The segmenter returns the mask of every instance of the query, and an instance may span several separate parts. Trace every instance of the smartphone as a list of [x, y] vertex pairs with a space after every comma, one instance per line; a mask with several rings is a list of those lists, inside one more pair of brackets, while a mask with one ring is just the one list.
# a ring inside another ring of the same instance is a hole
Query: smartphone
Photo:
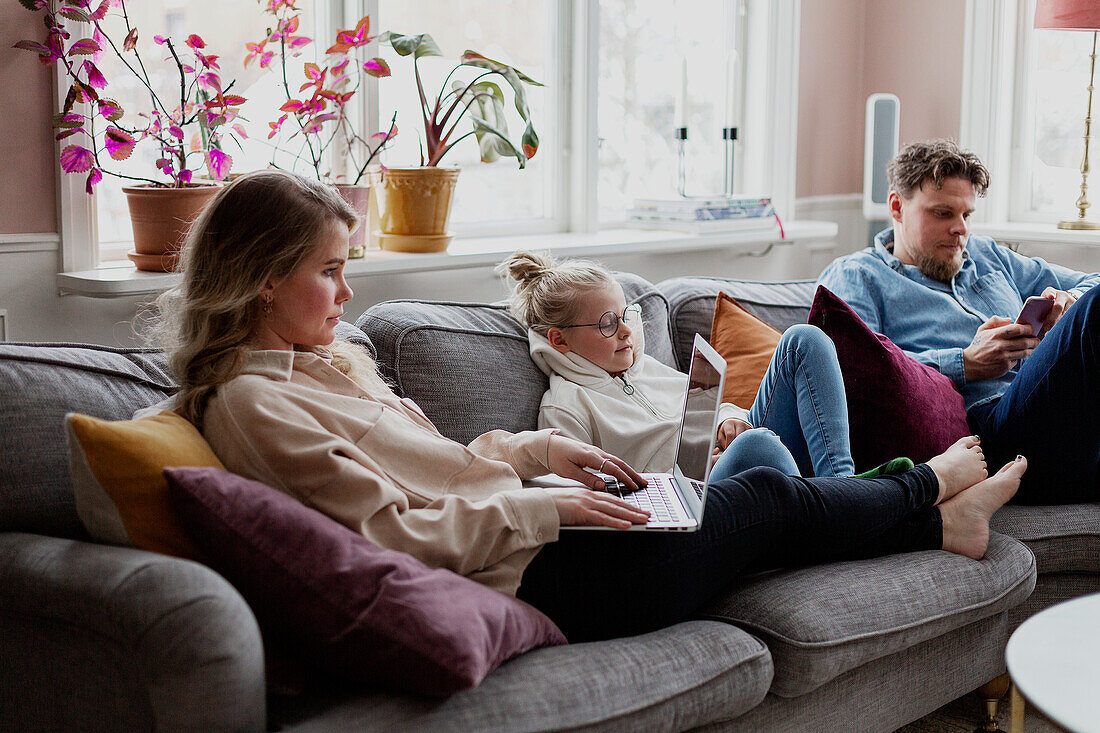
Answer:
[[1054, 299], [1032, 296], [1025, 301], [1020, 313], [1016, 319], [1016, 323], [1032, 325], [1034, 336], [1039, 335], [1043, 327], [1045, 320], [1053, 307]]

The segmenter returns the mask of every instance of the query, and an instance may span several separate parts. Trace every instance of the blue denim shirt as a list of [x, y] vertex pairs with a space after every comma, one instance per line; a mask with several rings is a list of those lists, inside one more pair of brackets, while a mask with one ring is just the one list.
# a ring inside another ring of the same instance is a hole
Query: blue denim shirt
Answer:
[[971, 235], [963, 252], [962, 268], [948, 284], [926, 277], [916, 266], [906, 265], [893, 255], [894, 230], [889, 228], [876, 235], [874, 246], [835, 260], [823, 272], [817, 281], [848, 303], [872, 331], [881, 332], [916, 360], [930, 365], [953, 380], [965, 400], [967, 409], [992, 401], [1002, 395], [1017, 374], [1020, 364], [999, 378], [966, 382], [962, 352], [971, 342], [979, 326], [994, 315], [1015, 319], [1027, 297], [1041, 295], [1045, 287], [1074, 291], [1078, 296], [1100, 282], [1100, 274], [1087, 274], [1016, 253], [986, 237]]

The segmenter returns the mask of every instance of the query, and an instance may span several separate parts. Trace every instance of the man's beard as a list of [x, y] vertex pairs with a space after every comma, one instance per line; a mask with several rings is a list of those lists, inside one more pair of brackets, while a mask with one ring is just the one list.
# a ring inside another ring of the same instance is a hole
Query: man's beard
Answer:
[[948, 260], [938, 259], [921, 253], [914, 255], [915, 264], [924, 275], [934, 280], [944, 283], [949, 283], [962, 267], [962, 249], [957, 255]]

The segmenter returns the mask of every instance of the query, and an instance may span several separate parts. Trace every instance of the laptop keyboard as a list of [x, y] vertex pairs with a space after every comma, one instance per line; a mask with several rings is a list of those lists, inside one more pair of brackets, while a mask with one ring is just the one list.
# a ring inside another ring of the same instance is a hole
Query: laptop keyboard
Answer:
[[[675, 495], [675, 490], [667, 476], [647, 476], [650, 486], [631, 492], [619, 481], [612, 476], [602, 475], [605, 481], [607, 491], [635, 506], [650, 513], [650, 522], [668, 522], [679, 521], [684, 518], [684, 514]], [[655, 482], [659, 482], [661, 486], [654, 486]], [[696, 488], [697, 492], [701, 492], [701, 488]]]

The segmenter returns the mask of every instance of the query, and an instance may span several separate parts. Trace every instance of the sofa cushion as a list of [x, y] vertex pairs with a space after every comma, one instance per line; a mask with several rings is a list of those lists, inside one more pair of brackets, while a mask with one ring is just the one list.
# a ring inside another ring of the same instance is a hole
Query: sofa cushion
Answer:
[[0, 432], [0, 530], [14, 530], [74, 538], [87, 537], [75, 511], [64, 423], [65, 413], [78, 412], [109, 420], [129, 419], [135, 411], [163, 400], [176, 391], [162, 354], [155, 352], [88, 345], [44, 344], [0, 344], [0, 425], [5, 426]]
[[884, 335], [872, 332], [846, 302], [821, 285], [815, 297], [808, 321], [823, 330], [833, 341], [843, 376], [850, 424], [851, 455], [858, 470], [865, 470], [899, 456], [907, 456], [917, 463], [926, 461], [948, 449], [955, 441], [971, 433], [963, 400], [951, 379], [930, 366], [921, 363], [904, 352]]
[[772, 679], [769, 651], [755, 638], [732, 626], [711, 621], [689, 621], [653, 633], [620, 639], [535, 650], [508, 662], [487, 676], [480, 686], [454, 695], [442, 702], [421, 697], [332, 688], [296, 698], [272, 697], [269, 704], [269, 723], [286, 732], [336, 730], [382, 731], [401, 730], [461, 731], [548, 730], [651, 731], [690, 730], [712, 721], [731, 719], [761, 702]]
[[977, 561], [942, 551], [926, 551], [770, 573], [743, 581], [702, 610], [704, 617], [726, 620], [752, 632], [768, 645], [776, 671], [771, 693], [785, 697], [797, 697], [862, 664], [1002, 612], [1024, 601], [1035, 587], [1035, 556], [1022, 544], [1006, 536], [993, 533], [984, 560]]
[[169, 501], [167, 483], [162, 470], [169, 466], [223, 466], [203, 437], [193, 425], [175, 412], [164, 412], [134, 420], [106, 421], [74, 413], [66, 417], [75, 502], [78, 514], [92, 538], [105, 543], [136, 547], [188, 559], [202, 559], [201, 554], [181, 525]]
[[253, 608], [266, 634], [327, 677], [432, 695], [446, 695], [478, 684], [485, 675], [506, 659], [534, 648], [565, 643], [565, 638], [549, 618], [524, 602], [444, 569], [430, 568], [410, 555], [378, 546], [285, 493], [218, 468], [166, 468], [169, 491], [181, 519], [211, 565], [235, 585]]
[[1035, 555], [1038, 573], [1100, 573], [1100, 503], [1076, 505], [1048, 506], [1031, 506], [1005, 505], [992, 517], [991, 528], [1021, 541], [1029, 547]]
[[[540, 402], [549, 382], [530, 358], [526, 329], [512, 317], [505, 304], [490, 304], [394, 300], [371, 306], [356, 322], [377, 348], [379, 365], [400, 396], [413, 399], [444, 435], [465, 444], [492, 428], [515, 432], [536, 428]], [[668, 306], [663, 296], [643, 278], [626, 273], [616, 274], [628, 302], [642, 305], [647, 352], [668, 365], [674, 364], [668, 327]]]
[[715, 307], [710, 337], [710, 343], [728, 363], [722, 401], [747, 408], [753, 405], [781, 336], [779, 332], [750, 313], [725, 293], [719, 293]]
[[665, 280], [657, 284], [657, 288], [668, 299], [673, 342], [680, 370], [686, 370], [695, 332], [709, 340], [716, 297], [719, 292], [725, 293], [734, 299], [750, 313], [781, 332], [793, 324], [806, 322], [815, 287], [815, 281], [760, 282], [731, 279], [696, 277], [681, 277]]

